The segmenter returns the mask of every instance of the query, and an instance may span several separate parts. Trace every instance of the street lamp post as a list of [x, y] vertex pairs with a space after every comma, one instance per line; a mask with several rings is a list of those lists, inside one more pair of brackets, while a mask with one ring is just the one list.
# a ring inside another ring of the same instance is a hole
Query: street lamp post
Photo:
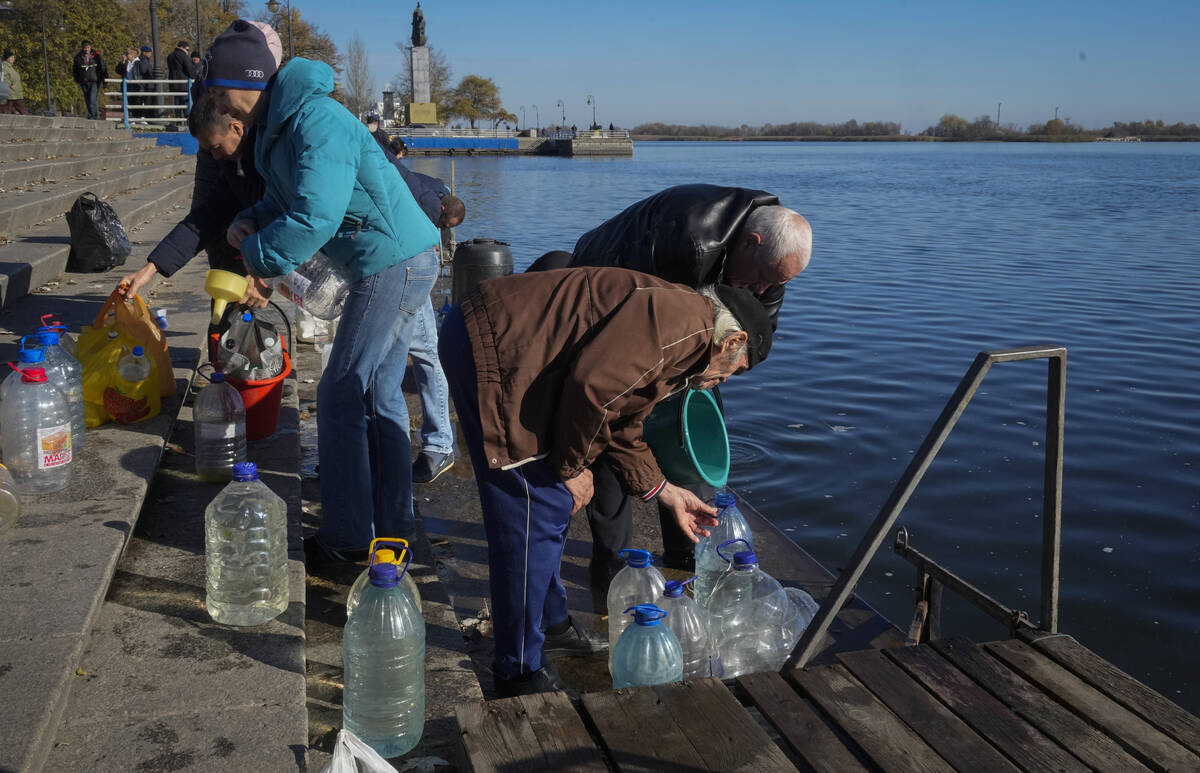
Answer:
[[996, 121], [997, 129], [999, 129], [1000, 123], [1000, 109], [1003, 102], [998, 102], [997, 109], [997, 116]]
[[[291, 0], [286, 0], [286, 6], [288, 18], [288, 53], [289, 59], [294, 57], [294, 41], [292, 25], [292, 11]], [[278, 0], [268, 0], [266, 7], [270, 13], [275, 14], [278, 12], [281, 6]]]
[[[160, 50], [157, 12], [158, 0], [150, 0], [149, 7], [149, 11], [151, 30], [152, 62], [153, 73], [155, 78], [162, 78], [159, 63]], [[159, 86], [157, 83], [152, 90], [157, 91]]]
[[[522, 104], [519, 108], [521, 112], [521, 124], [524, 125], [525, 123], [525, 108]], [[518, 129], [520, 132], [521, 128], [519, 125]]]
[[540, 131], [541, 127], [540, 126], [540, 113], [536, 104], [533, 104], [532, 107], [535, 111], [535, 123], [537, 124], [536, 128]]
[[595, 99], [590, 93], [587, 97], [587, 104], [592, 106], [593, 119], [592, 124], [592, 128], [596, 128], [596, 112]]
[[559, 106], [561, 108], [562, 122], [561, 126], [565, 129], [565, 103], [560, 99], [556, 101], [556, 106]]

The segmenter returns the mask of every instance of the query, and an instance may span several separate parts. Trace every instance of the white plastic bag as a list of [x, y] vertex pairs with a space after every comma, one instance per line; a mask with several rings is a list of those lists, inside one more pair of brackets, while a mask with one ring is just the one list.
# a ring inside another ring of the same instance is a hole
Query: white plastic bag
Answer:
[[351, 731], [342, 728], [338, 734], [335, 751], [329, 763], [323, 768], [322, 773], [396, 773], [395, 769], [371, 747], [362, 741]]

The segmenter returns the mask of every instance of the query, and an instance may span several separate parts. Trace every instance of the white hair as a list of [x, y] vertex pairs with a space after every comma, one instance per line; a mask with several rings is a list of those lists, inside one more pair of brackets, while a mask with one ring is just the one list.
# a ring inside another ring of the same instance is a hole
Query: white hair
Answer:
[[[724, 341], [727, 337], [744, 329], [738, 320], [719, 298], [714, 286], [706, 286], [699, 289], [699, 293], [712, 302], [714, 309], [714, 316], [713, 337], [714, 343], [719, 344]], [[746, 348], [744, 343], [742, 349]]]
[[793, 210], [779, 205], [768, 205], [758, 207], [751, 211], [743, 227], [744, 231], [757, 233], [762, 237], [761, 260], [773, 264], [785, 257], [794, 255], [799, 257], [802, 267], [807, 264], [811, 251], [811, 230], [801, 215]]

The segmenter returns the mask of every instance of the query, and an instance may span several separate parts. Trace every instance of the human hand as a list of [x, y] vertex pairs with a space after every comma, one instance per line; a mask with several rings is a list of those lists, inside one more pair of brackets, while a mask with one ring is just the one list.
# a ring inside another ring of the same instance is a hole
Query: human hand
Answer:
[[265, 308], [268, 304], [268, 300], [273, 291], [269, 284], [263, 280], [252, 276], [248, 278], [246, 291], [239, 303], [254, 309], [260, 309]]
[[227, 240], [230, 245], [236, 249], [240, 249], [242, 241], [247, 237], [256, 232], [256, 226], [253, 220], [244, 219], [235, 221], [227, 228]]
[[594, 492], [592, 471], [586, 468], [581, 474], [564, 482], [573, 499], [572, 513], [576, 512], [591, 501]]
[[145, 286], [158, 272], [156, 265], [150, 261], [144, 267], [122, 278], [118, 285], [118, 291], [125, 301], [131, 301], [141, 288]]
[[705, 503], [691, 491], [676, 486], [668, 482], [658, 496], [659, 500], [673, 513], [684, 534], [694, 543], [698, 543], [700, 538], [709, 536], [709, 532], [705, 527], [715, 527], [718, 522], [715, 516], [717, 509]]

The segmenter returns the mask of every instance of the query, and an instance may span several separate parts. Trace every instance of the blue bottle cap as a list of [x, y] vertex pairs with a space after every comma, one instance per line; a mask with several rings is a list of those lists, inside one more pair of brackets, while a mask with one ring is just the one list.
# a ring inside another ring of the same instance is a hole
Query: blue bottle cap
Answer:
[[36, 335], [36, 339], [39, 345], [42, 346], [57, 345], [59, 341], [59, 334], [55, 331], [47, 328], [43, 328], [38, 331]]
[[391, 562], [374, 564], [370, 567], [369, 574], [370, 583], [374, 586], [384, 588], [389, 588], [394, 587], [399, 583], [399, 579], [396, 565]]
[[717, 508], [726, 508], [736, 504], [736, 499], [733, 494], [725, 491], [719, 491], [714, 498], [714, 503]]
[[210, 378], [210, 383], [223, 383], [225, 380], [225, 374], [220, 371], [214, 371]]
[[668, 613], [655, 605], [651, 604], [640, 604], [626, 608], [625, 613], [633, 612], [636, 624], [644, 626], [652, 626], [657, 625], [660, 621], [668, 616]]
[[233, 480], [242, 482], [258, 480], [257, 465], [252, 462], [239, 462], [234, 464], [233, 469]]
[[643, 568], [652, 564], [652, 555], [647, 551], [639, 549], [624, 549], [619, 552], [626, 560], [628, 566], [636, 568]]
[[135, 356], [140, 357], [144, 355], [144, 351], [143, 347], [139, 346], [134, 346], [131, 353]]
[[696, 575], [684, 581], [671, 580], [665, 583], [664, 592], [664, 596], [670, 598], [678, 598], [683, 596], [683, 590], [686, 585], [697, 579]]
[[22, 349], [19, 354], [19, 361], [23, 363], [39, 363], [43, 362], [45, 358], [43, 349], [39, 348], [32, 348], [28, 349]]
[[757, 565], [757, 558], [755, 552], [750, 549], [745, 551], [739, 551], [735, 553], [733, 563], [733, 568], [745, 568], [751, 566]]
[[243, 322], [249, 322], [253, 321], [253, 314], [248, 311], [243, 313], [242, 318]]

